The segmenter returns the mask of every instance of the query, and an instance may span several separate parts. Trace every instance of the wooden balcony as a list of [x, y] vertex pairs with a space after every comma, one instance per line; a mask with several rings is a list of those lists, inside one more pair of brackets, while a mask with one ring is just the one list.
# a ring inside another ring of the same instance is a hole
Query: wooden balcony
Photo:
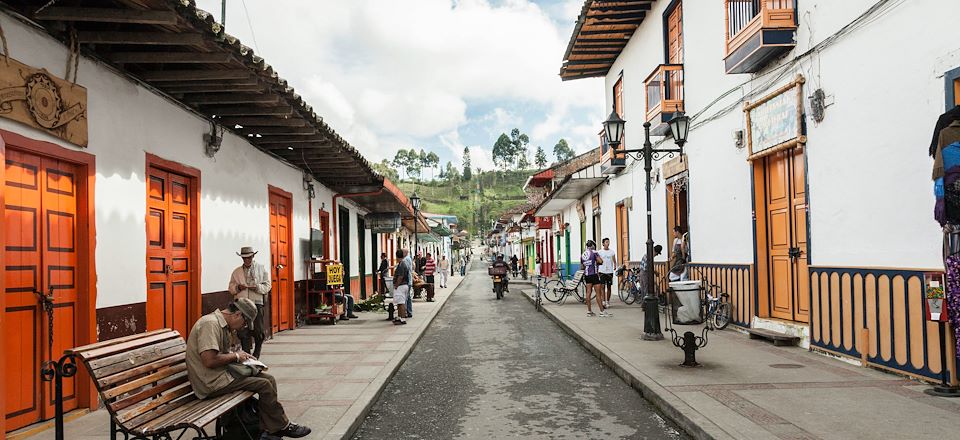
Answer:
[[669, 129], [667, 122], [672, 119], [674, 112], [684, 112], [683, 64], [661, 64], [645, 79], [646, 99], [646, 121], [651, 123], [651, 134], [658, 135], [664, 135]]
[[797, 27], [796, 18], [796, 0], [726, 0], [726, 48], [725, 67], [727, 73], [755, 73], [772, 60], [790, 50], [796, 45], [795, 36]]

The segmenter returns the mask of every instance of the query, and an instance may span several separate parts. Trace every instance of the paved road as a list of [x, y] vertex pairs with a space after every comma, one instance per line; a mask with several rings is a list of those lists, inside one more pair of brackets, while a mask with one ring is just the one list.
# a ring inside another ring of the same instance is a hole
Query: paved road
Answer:
[[355, 435], [355, 439], [437, 439], [470, 438], [497, 439], [511, 437], [536, 438], [627, 438], [678, 439], [687, 437], [661, 416], [636, 392], [544, 316], [535, 312], [530, 303], [517, 292], [508, 294], [498, 302], [491, 290], [485, 267], [474, 263], [474, 268], [428, 329], [419, 343], [391, 381]]

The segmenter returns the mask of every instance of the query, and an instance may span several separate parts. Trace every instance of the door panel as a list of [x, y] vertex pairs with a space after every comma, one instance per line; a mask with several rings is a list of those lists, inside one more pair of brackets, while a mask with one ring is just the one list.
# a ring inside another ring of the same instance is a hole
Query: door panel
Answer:
[[793, 246], [800, 251], [798, 257], [794, 259], [794, 288], [795, 320], [803, 322], [809, 322], [809, 277], [807, 253], [807, 201], [804, 156], [802, 148], [795, 148], [791, 154], [791, 191]]
[[771, 315], [777, 318], [793, 320], [793, 273], [790, 258], [791, 233], [790, 210], [788, 157], [783, 153], [775, 153], [767, 158], [766, 182], [767, 194], [767, 220], [768, 230], [767, 239], [770, 273], [769, 283], [771, 294]]
[[[7, 429], [12, 430], [54, 416], [52, 385], [39, 380], [38, 371], [41, 363], [50, 359], [51, 353], [60, 353], [65, 349], [76, 345], [75, 309], [77, 298], [77, 269], [78, 259], [76, 242], [77, 208], [77, 169], [72, 164], [10, 149], [6, 154], [4, 192], [6, 205], [5, 218], [6, 245], [5, 269], [7, 273], [4, 291], [6, 301], [4, 335], [8, 355], [2, 357], [6, 369], [5, 386]], [[50, 322], [35, 293], [53, 294], [53, 343], [50, 345]], [[64, 381], [65, 409], [71, 410], [77, 407], [75, 382], [72, 378]]]
[[678, 3], [667, 19], [668, 30], [668, 63], [673, 64], [683, 64], [682, 53], [683, 44], [682, 20], [682, 3]]
[[194, 201], [191, 178], [151, 166], [148, 170], [147, 221], [147, 330], [172, 327], [186, 337], [191, 324], [189, 314], [190, 297], [194, 281], [191, 271], [192, 231], [191, 205]]
[[271, 254], [270, 269], [272, 286], [270, 295], [271, 307], [271, 326], [274, 332], [293, 328], [294, 324], [290, 310], [293, 300], [293, 293], [291, 276], [292, 270], [290, 234], [290, 226], [291, 204], [290, 198], [271, 192], [269, 196], [270, 212], [270, 228]]

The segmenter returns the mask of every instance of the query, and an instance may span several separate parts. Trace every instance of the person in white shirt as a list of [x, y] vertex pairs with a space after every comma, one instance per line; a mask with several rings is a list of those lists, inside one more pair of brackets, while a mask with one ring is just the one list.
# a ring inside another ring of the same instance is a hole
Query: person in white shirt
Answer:
[[449, 275], [450, 269], [450, 262], [444, 254], [441, 259], [439, 265], [439, 273], [440, 287], [446, 288], [447, 284], [447, 279]]
[[[252, 328], [247, 327], [237, 332], [244, 352], [252, 353], [254, 357], [259, 358], [265, 336], [264, 325], [263, 308], [266, 296], [270, 291], [272, 287], [270, 275], [264, 266], [254, 261], [254, 257], [257, 253], [251, 246], [244, 246], [237, 255], [243, 259], [243, 264], [234, 270], [229, 280], [228, 291], [233, 297], [233, 301], [242, 298], [250, 299], [256, 305], [257, 311], [256, 317], [251, 324]], [[255, 348], [251, 352], [251, 337], [255, 344]]]
[[604, 308], [609, 307], [609, 302], [611, 297], [612, 285], [615, 269], [617, 264], [615, 251], [609, 248], [610, 242], [609, 238], [602, 238], [602, 249], [597, 252], [601, 257], [603, 262], [598, 269], [601, 287], [603, 289], [604, 301]]

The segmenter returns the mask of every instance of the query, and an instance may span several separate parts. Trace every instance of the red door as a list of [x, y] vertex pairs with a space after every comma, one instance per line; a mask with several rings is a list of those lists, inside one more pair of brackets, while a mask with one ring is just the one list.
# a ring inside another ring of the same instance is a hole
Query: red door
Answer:
[[191, 178], [151, 166], [148, 167], [147, 228], [147, 330], [169, 328], [179, 331], [185, 338], [192, 323], [189, 318], [190, 293], [192, 289], [191, 263], [192, 233], [191, 204], [196, 202], [192, 199], [193, 190]]
[[[54, 416], [51, 384], [39, 380], [39, 370], [41, 363], [76, 345], [77, 291], [79, 270], [77, 248], [77, 168], [70, 163], [12, 150], [6, 150], [4, 193], [6, 205], [4, 224], [6, 237], [4, 266], [6, 270], [4, 324], [5, 352], [2, 357], [5, 364], [5, 403], [6, 430], [13, 430]], [[54, 295], [53, 344], [49, 343], [51, 334], [48, 316], [38, 301], [38, 292]], [[71, 378], [64, 381], [65, 410], [77, 408], [75, 380]]]
[[270, 215], [270, 227], [271, 257], [270, 266], [272, 286], [270, 297], [271, 311], [271, 325], [274, 333], [294, 328], [292, 317], [293, 301], [293, 293], [291, 276], [292, 270], [291, 258], [292, 248], [290, 223], [291, 209], [291, 198], [272, 189], [269, 195]]

